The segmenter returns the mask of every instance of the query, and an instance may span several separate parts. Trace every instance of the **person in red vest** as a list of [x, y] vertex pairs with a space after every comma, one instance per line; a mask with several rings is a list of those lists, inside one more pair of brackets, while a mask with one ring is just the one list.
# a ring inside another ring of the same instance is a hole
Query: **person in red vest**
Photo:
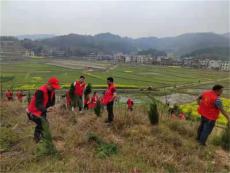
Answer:
[[99, 102], [99, 97], [96, 91], [95, 91], [91, 99], [91, 103], [90, 101], [89, 107], [90, 109], [94, 109], [96, 106], [98, 100]]
[[116, 88], [114, 83], [114, 79], [112, 77], [108, 77], [107, 80], [108, 87], [104, 94], [103, 98], [102, 99], [102, 104], [106, 105], [108, 114], [108, 120], [104, 121], [107, 123], [111, 123], [112, 122], [114, 118], [113, 107], [114, 102], [117, 96], [116, 92]]
[[133, 110], [133, 107], [134, 103], [132, 99], [130, 97], [127, 101], [128, 110], [131, 111]]
[[205, 91], [198, 97], [197, 101], [199, 105], [198, 110], [198, 112], [201, 116], [201, 122], [199, 128], [198, 127], [197, 138], [198, 142], [202, 145], [206, 145], [206, 141], [209, 135], [212, 131], [215, 125], [215, 123], [218, 117], [220, 112], [225, 116], [229, 124], [229, 113], [226, 112], [223, 108], [222, 103], [219, 97], [221, 96], [224, 87], [220, 85], [217, 85], [213, 86], [212, 90]]
[[12, 91], [8, 89], [5, 94], [6, 97], [8, 101], [12, 101], [13, 99], [13, 92]]
[[28, 106], [27, 111], [28, 118], [34, 122], [35, 122], [36, 125], [34, 133], [34, 138], [35, 142], [39, 142], [42, 136], [43, 137], [44, 130], [42, 127], [42, 121], [43, 121], [47, 122], [46, 115], [47, 117], [47, 112], [49, 112], [54, 111], [55, 97], [55, 91], [56, 89], [60, 89], [59, 80], [55, 77], [51, 77], [46, 84], [42, 85], [39, 89], [36, 90]]
[[22, 102], [23, 98], [25, 95], [22, 90], [21, 90], [17, 92], [16, 95], [19, 102]]
[[70, 109], [71, 105], [70, 91], [68, 89], [66, 92], [66, 96], [65, 94], [66, 98], [66, 108], [69, 109]]
[[178, 116], [180, 120], [186, 120], [185, 114], [182, 112], [180, 112]]
[[73, 108], [76, 108], [77, 105], [80, 113], [82, 112], [83, 104], [83, 99], [84, 91], [87, 85], [85, 82], [85, 78], [84, 76], [80, 76], [80, 80], [78, 80], [73, 83], [71, 88], [70, 89], [71, 96], [73, 104], [72, 103]]

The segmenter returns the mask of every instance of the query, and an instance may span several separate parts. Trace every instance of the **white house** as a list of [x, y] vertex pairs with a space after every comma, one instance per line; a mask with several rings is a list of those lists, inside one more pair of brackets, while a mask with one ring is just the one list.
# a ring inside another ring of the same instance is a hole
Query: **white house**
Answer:
[[162, 56], [158, 56], [160, 57], [157, 57], [156, 61], [159, 62], [161, 62]]
[[220, 66], [220, 70], [225, 71], [230, 71], [230, 61], [224, 61], [226, 62], [222, 62]]
[[127, 63], [131, 62], [131, 57], [129, 56], [125, 56], [125, 63]]
[[221, 61], [215, 60], [210, 60], [208, 63], [208, 68], [211, 69], [220, 69], [221, 65]]
[[191, 66], [192, 64], [192, 59], [194, 58], [190, 57], [187, 57], [183, 59], [183, 65], [186, 66]]
[[144, 57], [140, 55], [138, 55], [137, 58], [137, 63], [143, 64], [144, 60]]
[[202, 67], [207, 67], [209, 62], [209, 59], [200, 59], [199, 62]]

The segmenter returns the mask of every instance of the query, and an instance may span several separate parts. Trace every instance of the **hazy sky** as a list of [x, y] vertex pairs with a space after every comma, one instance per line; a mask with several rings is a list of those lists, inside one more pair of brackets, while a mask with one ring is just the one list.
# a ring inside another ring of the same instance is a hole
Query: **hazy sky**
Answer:
[[214, 0], [210, 1], [185, 1], [187, 0], [179, 1], [108, 1], [47, 1], [43, 0], [37, 1], [19, 1], [1, 0], [1, 16], [0, 20], [1, 26], [1, 35], [45, 34], [66, 34], [70, 33], [87, 34], [93, 35], [98, 33], [109, 32], [123, 36], [127, 36], [136, 38], [146, 36], [154, 36], [161, 37], [178, 35], [183, 33], [192, 32], [211, 32], [222, 33], [229, 32], [229, 9], [230, 11], [229, 1]]

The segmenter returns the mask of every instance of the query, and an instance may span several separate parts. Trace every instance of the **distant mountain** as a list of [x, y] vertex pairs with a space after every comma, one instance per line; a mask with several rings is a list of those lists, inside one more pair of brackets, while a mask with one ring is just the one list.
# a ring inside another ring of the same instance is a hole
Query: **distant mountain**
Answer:
[[103, 54], [112, 54], [120, 52], [127, 53], [134, 52], [137, 50], [136, 49], [132, 44], [129, 39], [120, 37], [120, 36], [109, 33], [102, 33], [104, 34], [99, 34], [94, 36], [86, 35], [72, 34], [61, 36], [59, 36], [39, 41], [36, 43], [42, 45], [43, 47], [47, 47], [54, 51], [63, 51], [65, 52], [65, 56], [81, 56], [91, 54], [91, 53], [98, 54], [102, 53]]
[[229, 38], [224, 37], [220, 35], [213, 33], [187, 33], [189, 34], [185, 34], [174, 37], [159, 38], [145, 38], [143, 43], [143, 37], [142, 39], [138, 39], [137, 38], [136, 43], [141, 43], [149, 48], [155, 48], [153, 49], [163, 50], [169, 53], [173, 53], [177, 55], [182, 55], [188, 53], [189, 53], [198, 49], [214, 47], [228, 47], [229, 43]]
[[[150, 49], [161, 51], [179, 56], [190, 54], [197, 50], [203, 50], [201, 49], [209, 50], [213, 47], [216, 51], [219, 48], [225, 48], [229, 47], [229, 42], [230, 40], [229, 33], [224, 34], [206, 33], [190, 33], [184, 34], [174, 37], [156, 38], [158, 37], [146, 37], [135, 39], [127, 37], [121, 37], [121, 36], [109, 33], [103, 33], [92, 36], [93, 35], [87, 35], [71, 34], [59, 36], [45, 35], [52, 38], [43, 38], [45, 36], [29, 37], [37, 40], [32, 40], [28, 39], [20, 40], [23, 47], [27, 49], [32, 50], [39, 55], [60, 56], [64, 57], [85, 56], [94, 54], [107, 54], [124, 53], [131, 54]], [[221, 53], [219, 50], [215, 53]]]
[[161, 56], [166, 56], [167, 55], [166, 52], [153, 49], [146, 49], [148, 50], [143, 50], [138, 52], [137, 54], [140, 55], [150, 55], [154, 57]]
[[223, 36], [229, 39], [230, 39], [230, 32], [226, 33], [224, 33]]
[[39, 40], [55, 37], [55, 35], [51, 34], [32, 34], [30, 35], [20, 35], [15, 37], [18, 38], [20, 40], [28, 39], [33, 40]]

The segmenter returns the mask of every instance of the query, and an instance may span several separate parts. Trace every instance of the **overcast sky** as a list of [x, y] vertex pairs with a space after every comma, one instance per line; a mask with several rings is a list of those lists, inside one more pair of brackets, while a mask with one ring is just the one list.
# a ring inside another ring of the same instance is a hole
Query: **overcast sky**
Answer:
[[0, 20], [1, 26], [1, 35], [45, 34], [55, 34], [60, 35], [72, 33], [85, 34], [93, 35], [98, 33], [109, 32], [123, 36], [135, 37], [154, 36], [160, 37], [173, 36], [190, 32], [209, 32], [224, 33], [229, 32], [229, 1], [214, 0], [210, 1], [132, 1], [59, 1], [46, 1], [42, 0], [38, 1], [5, 1], [1, 0], [1, 16]]

